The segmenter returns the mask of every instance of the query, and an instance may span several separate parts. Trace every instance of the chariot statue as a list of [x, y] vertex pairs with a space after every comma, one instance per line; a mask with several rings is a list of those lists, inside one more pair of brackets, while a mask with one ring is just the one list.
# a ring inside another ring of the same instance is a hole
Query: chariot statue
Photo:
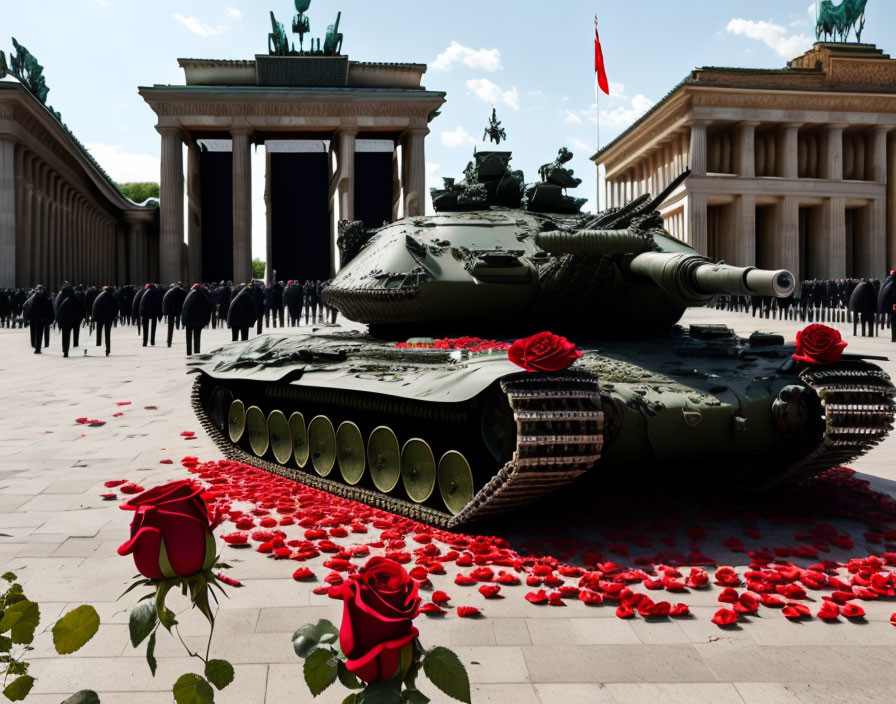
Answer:
[[493, 107], [491, 117], [487, 126], [484, 131], [483, 137], [483, 141], [489, 140], [493, 141], [496, 145], [501, 143], [502, 139], [506, 141], [507, 138], [505, 129], [501, 126], [501, 122], [497, 119], [495, 107]]
[[830, 36], [841, 42], [846, 41], [850, 31], [854, 30], [857, 42], [861, 42], [861, 34], [864, 28], [865, 20], [865, 11], [867, 0], [843, 0], [839, 5], [835, 5], [833, 0], [821, 0], [817, 13], [816, 37], [819, 41], [824, 34], [826, 42]]

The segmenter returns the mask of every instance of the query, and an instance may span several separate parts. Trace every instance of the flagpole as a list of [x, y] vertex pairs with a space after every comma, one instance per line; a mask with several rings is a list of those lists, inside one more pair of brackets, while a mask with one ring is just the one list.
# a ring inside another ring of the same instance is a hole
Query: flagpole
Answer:
[[[600, 149], [600, 134], [599, 121], [600, 117], [599, 108], [598, 74], [595, 70], [594, 81], [595, 103], [596, 115], [595, 113], [596, 129], [596, 154]], [[598, 163], [597, 168], [597, 182], [596, 205], [595, 212], [599, 214], [600, 210], [601, 195], [600, 190], [600, 167]], [[596, 13], [594, 18], [595, 28], [595, 37], [597, 37], [598, 21]]]

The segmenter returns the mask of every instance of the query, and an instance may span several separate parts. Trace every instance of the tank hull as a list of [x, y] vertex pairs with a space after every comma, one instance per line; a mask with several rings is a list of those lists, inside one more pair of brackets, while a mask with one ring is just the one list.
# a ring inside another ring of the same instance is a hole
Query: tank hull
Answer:
[[584, 474], [655, 473], [669, 480], [687, 473], [755, 491], [809, 477], [853, 460], [884, 438], [893, 423], [893, 386], [883, 370], [858, 358], [846, 358], [832, 365], [800, 366], [790, 360], [794, 348], [773, 335], [746, 340], [721, 327], [693, 327], [649, 339], [593, 343], [576, 340], [584, 356], [567, 372], [523, 373], [502, 352], [484, 353], [407, 348], [358, 334], [265, 336], [194, 359], [193, 407], [207, 432], [228, 457], [355, 500], [437, 526], [450, 527], [516, 509], [579, 480]]

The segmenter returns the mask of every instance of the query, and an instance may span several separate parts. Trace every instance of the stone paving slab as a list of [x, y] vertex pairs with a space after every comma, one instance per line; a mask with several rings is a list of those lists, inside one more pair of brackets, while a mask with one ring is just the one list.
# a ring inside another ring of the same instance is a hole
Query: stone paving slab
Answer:
[[[177, 462], [186, 454], [214, 460], [220, 455], [201, 429], [188, 403], [190, 378], [185, 375], [182, 330], [174, 346], [142, 348], [134, 328], [115, 328], [110, 358], [91, 345], [63, 360], [55, 331], [51, 349], [39, 356], [30, 353], [25, 330], [0, 330], [0, 375], [8, 403], [0, 405], [0, 448], [5, 460], [0, 470], [0, 570], [17, 569], [30, 597], [41, 602], [44, 626], [78, 603], [93, 603], [103, 620], [100, 634], [81, 652], [64, 658], [53, 654], [48, 633], [39, 635], [32, 658], [38, 682], [28, 702], [54, 704], [81, 687], [99, 690], [103, 703], [139, 704], [169, 701], [173, 678], [196, 666], [172, 639], [159, 637], [159, 675], [151, 677], [141, 651], [130, 648], [126, 619], [134, 598], [117, 599], [134, 575], [133, 564], [114, 553], [127, 534], [129, 516], [99, 498], [105, 479], [127, 479], [148, 487], [186, 475]], [[708, 621], [718, 606], [714, 594], [689, 593], [694, 618], [675, 621], [618, 620], [611, 608], [591, 609], [576, 601], [564, 609], [530, 606], [515, 591], [510, 597], [487, 602], [483, 620], [458, 619], [452, 611], [441, 619], [418, 619], [424, 644], [449, 644], [469, 667], [475, 702], [624, 704], [628, 702], [774, 704], [821, 704], [896, 701], [896, 630], [887, 623], [893, 604], [865, 602], [866, 624], [789, 623], [777, 612], [766, 611], [734, 630], [719, 629]], [[312, 701], [301, 679], [301, 663], [292, 653], [289, 638], [296, 626], [324, 617], [338, 623], [342, 605], [310, 593], [319, 582], [297, 583], [291, 579], [293, 562], [270, 560], [251, 550], [227, 551], [230, 573], [245, 583], [221, 603], [212, 653], [236, 663], [236, 680], [216, 701], [244, 704]], [[896, 496], [896, 437], [853, 465], [877, 489]], [[801, 325], [696, 309], [686, 316], [686, 322], [727, 322], [743, 335], [757, 329], [782, 331], [790, 340]], [[852, 350], [896, 356], [896, 347], [885, 338], [854, 338], [839, 324]], [[457, 568], [451, 565], [436, 587], [448, 589], [455, 603], [483, 604], [475, 589], [452, 585]], [[180, 613], [182, 635], [192, 645], [204, 644], [204, 620], [194, 613]], [[204, 349], [229, 342], [229, 331], [205, 331]], [[346, 693], [335, 687], [313, 701], [340, 703]], [[103, 427], [91, 428], [74, 423], [79, 416], [106, 421]], [[178, 434], [187, 429], [198, 433], [188, 442]], [[437, 704], [451, 700], [427, 690]], [[308, 564], [321, 576], [320, 557]], [[773, 543], [776, 526], [762, 532]], [[896, 362], [882, 363], [896, 377]]]

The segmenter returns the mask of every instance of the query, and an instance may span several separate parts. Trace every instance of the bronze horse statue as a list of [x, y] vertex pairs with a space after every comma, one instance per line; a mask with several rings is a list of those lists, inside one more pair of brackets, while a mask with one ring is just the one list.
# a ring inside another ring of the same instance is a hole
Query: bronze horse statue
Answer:
[[816, 39], [820, 40], [823, 33], [826, 39], [830, 36], [839, 37], [839, 41], [845, 42], [850, 30], [855, 29], [856, 41], [860, 43], [865, 21], [865, 8], [868, 0], [842, 0], [841, 5], [835, 6], [833, 0], [822, 0], [819, 8], [816, 29]]

